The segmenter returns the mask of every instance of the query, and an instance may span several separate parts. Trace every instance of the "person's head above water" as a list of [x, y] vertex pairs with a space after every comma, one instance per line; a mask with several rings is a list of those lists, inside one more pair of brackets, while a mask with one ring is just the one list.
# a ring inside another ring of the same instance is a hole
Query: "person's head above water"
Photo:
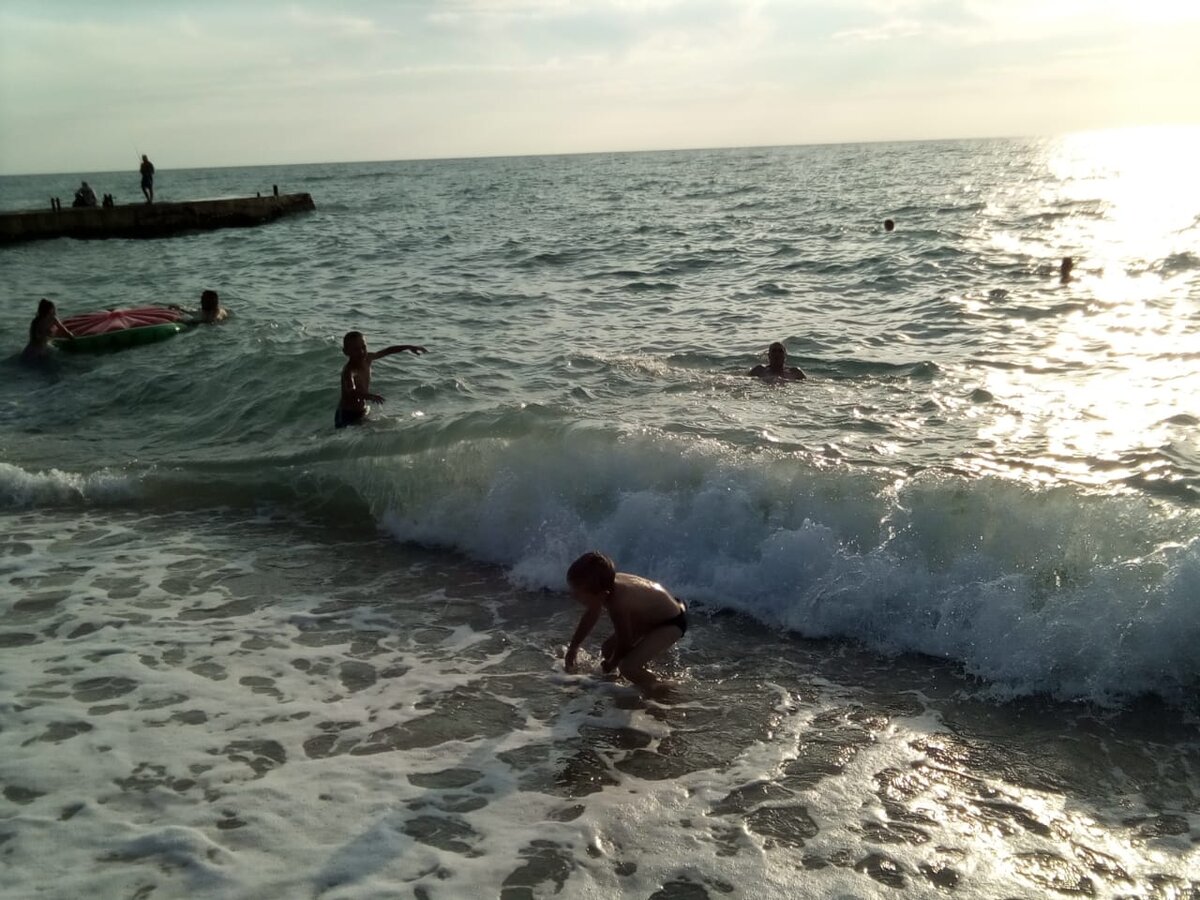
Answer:
[[148, 156], [144, 154], [141, 157], [141, 158], [143, 162], [148, 162]]
[[36, 318], [41, 319], [50, 316], [56, 316], [56, 305], [50, 300], [44, 298], [40, 300], [37, 311]]
[[884, 220], [883, 227], [886, 232], [892, 232], [895, 227], [895, 223], [891, 218]]
[[786, 363], [787, 357], [787, 350], [785, 345], [781, 342], [773, 342], [768, 349], [768, 364], [773, 369], [782, 369]]
[[362, 333], [358, 331], [351, 331], [346, 333], [343, 339], [343, 350], [344, 354], [352, 359], [363, 357], [367, 352], [367, 347], [365, 339]]
[[220, 304], [218, 292], [211, 290], [204, 290], [201, 295], [201, 311], [208, 313], [216, 313], [220, 308]]
[[591, 551], [582, 555], [572, 563], [567, 572], [567, 581], [572, 597], [580, 602], [589, 603], [601, 599], [613, 590], [616, 578], [616, 568], [614, 562], [607, 556], [597, 551]]
[[1060, 266], [1060, 277], [1064, 280], [1069, 279], [1074, 267], [1073, 257], [1067, 256], [1062, 259]]

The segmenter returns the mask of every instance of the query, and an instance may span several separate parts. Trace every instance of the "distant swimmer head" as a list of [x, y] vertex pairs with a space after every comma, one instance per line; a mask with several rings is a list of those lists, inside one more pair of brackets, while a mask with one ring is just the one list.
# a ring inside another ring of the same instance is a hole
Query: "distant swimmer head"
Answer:
[[889, 218], [884, 221], [883, 225], [885, 232], [890, 232], [894, 231], [895, 225], [893, 220]]
[[210, 290], [204, 290], [201, 295], [201, 310], [205, 312], [217, 312], [220, 307], [219, 295], [216, 291]]
[[1073, 257], [1067, 256], [1062, 258], [1060, 266], [1060, 277], [1062, 281], [1070, 280], [1074, 265]]
[[351, 358], [358, 358], [367, 354], [367, 347], [365, 339], [362, 333], [358, 331], [351, 331], [346, 333], [343, 339], [343, 351], [345, 355]]
[[56, 306], [53, 302], [43, 297], [39, 303], [37, 313], [37, 318], [44, 318], [48, 316], [53, 316], [57, 315]]
[[780, 368], [785, 365], [787, 358], [787, 350], [785, 345], [781, 342], [773, 342], [768, 349], [768, 359], [769, 365], [773, 368]]
[[567, 572], [567, 583], [573, 598], [582, 603], [590, 603], [603, 598], [613, 590], [616, 578], [616, 568], [612, 559], [597, 551], [591, 551], [582, 555], [572, 563]]

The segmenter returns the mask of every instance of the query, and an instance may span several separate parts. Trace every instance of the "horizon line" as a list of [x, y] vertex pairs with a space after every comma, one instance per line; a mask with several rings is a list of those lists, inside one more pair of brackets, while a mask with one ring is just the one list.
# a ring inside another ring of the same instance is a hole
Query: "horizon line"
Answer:
[[[1010, 141], [1054, 140], [1073, 135], [1123, 131], [1190, 129], [1200, 131], [1200, 123], [1176, 121], [1087, 128], [1049, 134], [999, 135], [917, 138], [896, 138], [861, 140], [834, 140], [797, 143], [741, 144], [632, 149], [582, 150], [574, 151], [397, 157], [389, 159], [376, 158], [245, 164], [193, 165], [163, 169], [170, 171], [304, 167], [320, 165], [351, 165], [543, 158], [699, 152], [897, 144]], [[66, 176], [79, 174], [89, 170], [78, 169], [74, 171], [53, 171], [0, 173], [1, 178]], [[136, 171], [132, 169], [90, 170], [88, 174], [105, 175]]]
[[[860, 140], [835, 140], [800, 143], [742, 144], [611, 150], [590, 150], [574, 151], [399, 157], [388, 159], [372, 158], [276, 163], [230, 164], [168, 168], [163, 171], [182, 171], [216, 169], [280, 168], [322, 165], [349, 165], [490, 160], [587, 156], [702, 152], [711, 151], [762, 150], [793, 148], [926, 143], [1008, 140], [1048, 140], [1063, 136], [1064, 135], [997, 135], [965, 137], [911, 138]], [[91, 171], [80, 169], [73, 172], [54, 171], [0, 173], [0, 178], [31, 177], [44, 177], [82, 173], [107, 175], [128, 172], [134, 169], [99, 170]], [[1168, 126], [1128, 126], [1133, 127], [1172, 127]]]

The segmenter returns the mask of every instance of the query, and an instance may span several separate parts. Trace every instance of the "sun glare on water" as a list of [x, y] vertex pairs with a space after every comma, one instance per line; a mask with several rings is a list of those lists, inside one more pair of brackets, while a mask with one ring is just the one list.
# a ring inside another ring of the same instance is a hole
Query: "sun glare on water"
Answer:
[[1054, 315], [1013, 322], [1030, 352], [1020, 368], [992, 370], [984, 387], [1014, 410], [984, 424], [979, 437], [993, 442], [999, 451], [1038, 448], [1036, 469], [1047, 476], [1103, 484], [1134, 479], [1144, 484], [1160, 477], [1161, 450], [1190, 439], [1179, 430], [1200, 419], [1200, 347], [1196, 347], [1196, 308], [1200, 293], [1200, 127], [1162, 127], [1080, 133], [1047, 144], [1045, 173], [1035, 205], [1057, 213], [1051, 228], [1020, 247], [1020, 252], [1050, 259], [1071, 255], [1077, 266], [1071, 281], [1058, 286], [1053, 275], [1030, 304], [1063, 310]]

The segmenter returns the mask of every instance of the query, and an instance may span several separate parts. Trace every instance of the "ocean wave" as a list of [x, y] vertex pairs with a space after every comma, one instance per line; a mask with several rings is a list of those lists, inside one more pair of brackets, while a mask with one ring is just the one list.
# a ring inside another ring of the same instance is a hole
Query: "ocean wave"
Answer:
[[1200, 607], [1200, 545], [1192, 512], [1163, 516], [1149, 497], [1104, 497], [1069, 487], [1038, 489], [1007, 480], [929, 473], [897, 483], [892, 476], [852, 472], [798, 455], [738, 452], [714, 442], [684, 441], [640, 431], [625, 433], [546, 420], [498, 432], [483, 427], [386, 432], [290, 459], [229, 461], [221, 466], [76, 474], [0, 465], [0, 502], [7, 509], [124, 504], [153, 510], [282, 508], [345, 532], [367, 533], [382, 526], [399, 541], [452, 550], [481, 562], [503, 566], [521, 587], [561, 589], [566, 564], [592, 546], [610, 552], [622, 567], [660, 580], [704, 610], [737, 612], [806, 637], [851, 639], [886, 654], [914, 652], [955, 661], [999, 698], [1042, 693], [1112, 705], [1145, 693], [1183, 702], [1200, 683]]
[[806, 636], [850, 638], [886, 653], [915, 652], [955, 660], [1001, 697], [1040, 693], [1110, 704], [1146, 692], [1180, 701], [1200, 682], [1200, 613], [1192, 599], [1200, 588], [1200, 542], [1190, 539], [1191, 526], [1161, 518], [1146, 499], [1101, 498], [1069, 488], [1037, 490], [1008, 481], [928, 475], [896, 487], [883, 479], [816, 468], [790, 457], [734, 461], [716, 448], [696, 450], [666, 441], [573, 433], [549, 443], [537, 440], [462, 445], [436, 458], [410, 457], [393, 470], [393, 461], [373, 460], [360, 485], [390, 532], [401, 540], [458, 550], [482, 561], [506, 566], [522, 586], [560, 588], [564, 569], [574, 555], [595, 545], [611, 553], [623, 567], [650, 575], [712, 610], [733, 610]]
[[0, 462], [0, 509], [13, 509], [70, 506], [85, 504], [102, 505], [130, 500], [137, 494], [137, 479], [133, 476], [108, 470], [87, 474], [70, 473], [54, 469], [38, 472], [32, 472], [7, 463]]

